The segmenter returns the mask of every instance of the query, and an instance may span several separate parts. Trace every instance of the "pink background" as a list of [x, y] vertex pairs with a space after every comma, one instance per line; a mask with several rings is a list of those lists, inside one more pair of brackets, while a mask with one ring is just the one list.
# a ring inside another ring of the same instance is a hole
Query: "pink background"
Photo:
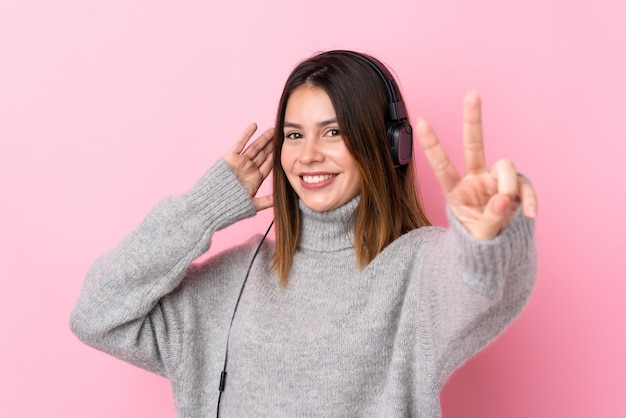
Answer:
[[[263, 129], [271, 125], [282, 84], [295, 64], [319, 50], [349, 48], [372, 53], [391, 66], [399, 78], [413, 118], [421, 114], [431, 121], [452, 157], [460, 163], [461, 99], [469, 88], [477, 87], [483, 98], [488, 160], [510, 156], [534, 181], [541, 199], [537, 230], [540, 259], [538, 284], [527, 309], [504, 335], [455, 374], [443, 392], [444, 417], [626, 417], [626, 299], [624, 239], [626, 125], [624, 121], [626, 86], [626, 8], [621, 0], [572, 1], [318, 0], [306, 3], [294, 0], [186, 2], [129, 0], [91, 1], [4, 0], [0, 5], [0, 265], [2, 276], [2, 320], [0, 415], [8, 417], [170, 417], [175, 415], [168, 382], [82, 345], [68, 330], [68, 318], [86, 271], [95, 258], [133, 228], [160, 198], [183, 191], [222, 155], [246, 124], [255, 120]], [[235, 244], [268, 225], [269, 211], [218, 235], [213, 251]], [[420, 174], [429, 215], [438, 224], [444, 223], [441, 194], [420, 152]]]

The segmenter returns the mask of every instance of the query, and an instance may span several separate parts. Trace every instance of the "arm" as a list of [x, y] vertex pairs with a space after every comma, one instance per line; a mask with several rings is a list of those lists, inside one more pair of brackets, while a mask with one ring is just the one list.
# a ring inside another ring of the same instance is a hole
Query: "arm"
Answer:
[[442, 384], [453, 371], [497, 337], [519, 314], [527, 303], [533, 288], [536, 276], [537, 258], [534, 242], [534, 221], [524, 216], [521, 208], [516, 213], [506, 228], [491, 240], [478, 240], [466, 231], [454, 217], [450, 216], [451, 227], [440, 235], [425, 257], [424, 275], [420, 280], [422, 286], [420, 299], [425, 307], [421, 310], [420, 327], [428, 330], [426, 343], [432, 354], [431, 371], [436, 381]]
[[[175, 291], [183, 280], [192, 262], [209, 248], [213, 233], [241, 219], [252, 216], [256, 213], [255, 201], [249, 187], [255, 183], [242, 174], [241, 164], [234, 163], [228, 164], [225, 158], [219, 161], [185, 194], [164, 200], [153, 209], [135, 231], [98, 259], [88, 272], [82, 292], [70, 318], [70, 325], [74, 333], [86, 343], [146, 369], [165, 376], [177, 367], [183, 339], [183, 292]], [[269, 129], [255, 141], [257, 148], [250, 160], [271, 145], [271, 133]], [[269, 172], [257, 167], [258, 181], [262, 182]], [[247, 151], [233, 149], [229, 153], [237, 152], [243, 165], [248, 158], [241, 158]], [[246, 143], [255, 130], [250, 128], [242, 134]], [[263, 157], [260, 166], [266, 167], [267, 157]], [[248, 172], [254, 174], [253, 167], [247, 167]]]
[[433, 351], [433, 372], [440, 383], [460, 364], [498, 335], [522, 309], [530, 294], [535, 279], [536, 259], [533, 235], [534, 220], [537, 210], [537, 199], [532, 185], [526, 178], [519, 176], [512, 162], [505, 159], [497, 161], [489, 171], [486, 166], [483, 139], [480, 99], [474, 91], [465, 97], [463, 113], [463, 140], [466, 172], [461, 176], [448, 158], [431, 127], [423, 120], [418, 120], [417, 131], [420, 143], [443, 191], [447, 202], [451, 228], [437, 239], [424, 260], [427, 270], [422, 278], [424, 285], [422, 300], [427, 301], [422, 325], [430, 329], [428, 345]]
[[208, 250], [213, 233], [239, 220], [256, 214], [250, 199], [224, 161], [220, 160], [189, 192], [181, 196], [166, 199], [154, 208], [135, 231], [98, 259], [90, 269], [70, 323], [73, 332], [86, 343], [135, 364], [160, 374], [166, 374], [166, 368], [175, 366], [177, 351], [182, 342], [181, 312], [177, 307], [177, 298], [163, 299], [181, 283], [190, 264], [199, 256]]

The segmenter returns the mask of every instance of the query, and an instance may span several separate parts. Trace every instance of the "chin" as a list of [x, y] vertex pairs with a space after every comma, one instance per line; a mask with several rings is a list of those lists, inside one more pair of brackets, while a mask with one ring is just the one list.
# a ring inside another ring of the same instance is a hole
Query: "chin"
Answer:
[[341, 206], [347, 202], [332, 203], [327, 200], [323, 201], [314, 201], [303, 199], [302, 200], [305, 206], [312, 210], [319, 212], [329, 211], [337, 208]]
[[314, 211], [318, 212], [322, 212], [332, 210], [333, 208], [332, 206], [319, 204], [312, 204], [308, 202], [304, 201], [303, 200], [304, 205], [308, 208]]

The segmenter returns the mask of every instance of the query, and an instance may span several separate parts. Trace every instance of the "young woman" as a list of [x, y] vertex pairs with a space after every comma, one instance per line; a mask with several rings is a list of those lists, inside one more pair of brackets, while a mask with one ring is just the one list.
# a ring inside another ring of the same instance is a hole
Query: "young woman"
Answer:
[[[460, 175], [451, 164], [429, 125], [423, 119], [416, 122], [417, 135], [447, 199], [450, 228], [430, 227], [418, 198], [411, 155], [411, 130], [400, 94], [388, 70], [373, 58], [346, 50], [318, 54], [298, 65], [288, 79], [278, 109], [276, 125], [250, 142], [257, 126], [249, 126], [231, 148], [186, 194], [167, 199], [155, 207], [138, 228], [93, 264], [71, 319], [72, 329], [84, 342], [170, 379], [178, 414], [182, 417], [231, 416], [314, 416], [439, 417], [439, 392], [451, 372], [497, 336], [523, 308], [533, 286], [536, 264], [532, 222], [537, 205], [533, 188], [508, 159], [499, 161], [488, 171], [484, 158], [479, 97], [472, 91], [465, 97], [463, 119], [466, 174]], [[248, 242], [195, 265], [193, 261], [209, 249], [213, 233], [273, 205], [276, 243], [255, 236]], [[273, 191], [271, 196], [257, 196], [258, 187], [273, 170]]]

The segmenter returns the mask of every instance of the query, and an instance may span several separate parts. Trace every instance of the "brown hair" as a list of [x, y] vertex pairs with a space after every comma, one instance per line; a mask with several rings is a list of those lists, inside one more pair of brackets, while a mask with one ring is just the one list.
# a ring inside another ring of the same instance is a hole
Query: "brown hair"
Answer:
[[422, 207], [417, 186], [413, 160], [403, 166], [395, 167], [387, 144], [385, 123], [388, 101], [386, 90], [378, 74], [363, 60], [352, 53], [320, 53], [300, 63], [287, 79], [278, 107], [276, 122], [273, 176], [273, 194], [276, 243], [274, 266], [277, 270], [281, 284], [286, 284], [293, 257], [297, 247], [301, 228], [301, 217], [297, 195], [289, 183], [281, 165], [281, 150], [284, 139], [284, 118], [288, 99], [295, 90], [305, 85], [320, 88], [327, 93], [336, 112], [339, 128], [349, 151], [359, 169], [362, 180], [360, 198], [355, 214], [354, 243], [358, 263], [363, 268], [370, 262], [388, 245], [402, 234], [419, 227], [430, 225]]

